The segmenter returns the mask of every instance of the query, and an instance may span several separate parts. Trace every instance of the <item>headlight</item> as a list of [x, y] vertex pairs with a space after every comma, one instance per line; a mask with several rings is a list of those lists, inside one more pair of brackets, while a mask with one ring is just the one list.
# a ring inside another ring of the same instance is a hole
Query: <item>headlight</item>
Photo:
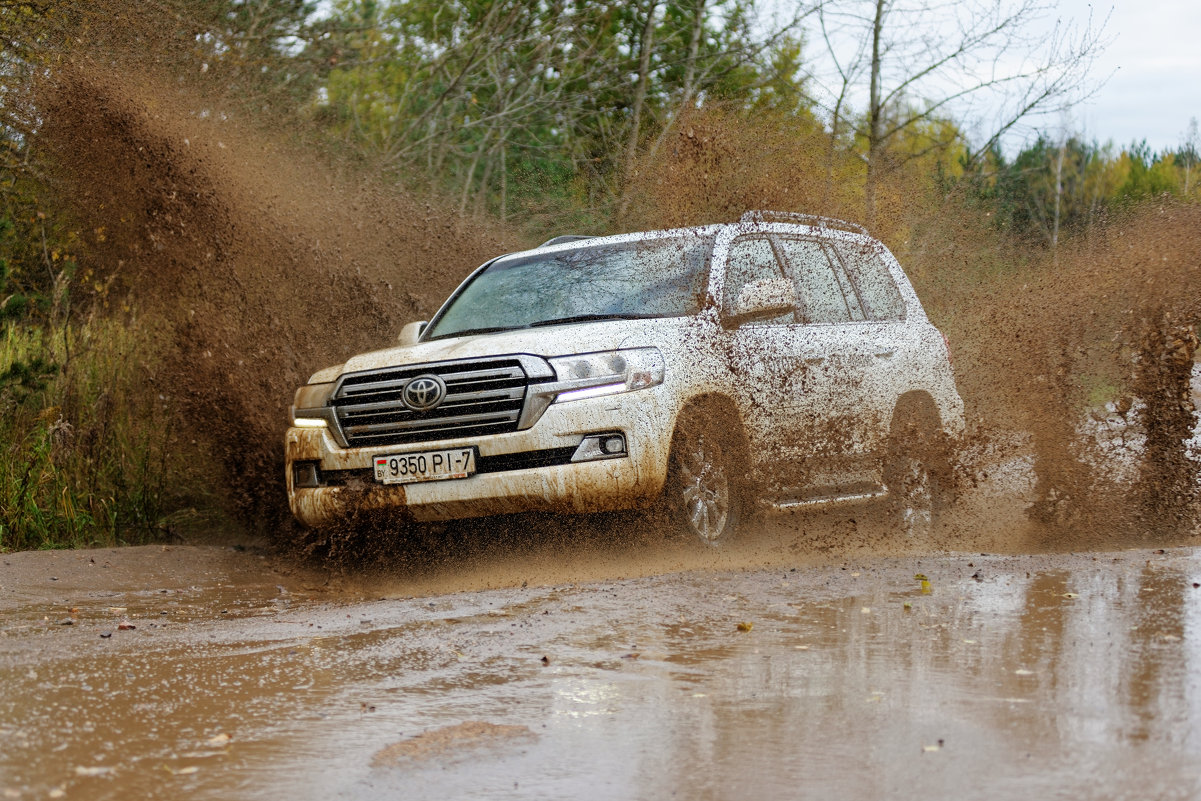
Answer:
[[560, 402], [623, 393], [651, 387], [662, 383], [664, 379], [664, 361], [658, 348], [637, 348], [604, 352], [557, 357], [548, 360], [555, 371], [558, 382], [570, 386], [556, 396], [556, 402]]
[[304, 427], [314, 428], [327, 427], [331, 421], [333, 409], [328, 403], [335, 384], [331, 383], [310, 384], [300, 387], [296, 392], [291, 413], [293, 426]]

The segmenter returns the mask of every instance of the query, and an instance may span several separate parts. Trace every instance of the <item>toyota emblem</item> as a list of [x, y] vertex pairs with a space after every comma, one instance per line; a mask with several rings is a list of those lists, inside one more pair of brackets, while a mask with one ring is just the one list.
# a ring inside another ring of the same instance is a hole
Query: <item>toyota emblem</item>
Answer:
[[402, 400], [405, 406], [413, 411], [420, 412], [432, 410], [438, 406], [444, 398], [446, 393], [446, 385], [437, 375], [427, 374], [415, 378], [407, 383], [402, 393]]

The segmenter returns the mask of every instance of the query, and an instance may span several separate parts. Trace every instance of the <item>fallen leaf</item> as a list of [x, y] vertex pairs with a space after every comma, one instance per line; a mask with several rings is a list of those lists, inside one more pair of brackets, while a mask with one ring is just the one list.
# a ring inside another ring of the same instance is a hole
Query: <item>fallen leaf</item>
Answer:
[[737, 631], [742, 632], [750, 632], [753, 628], [753, 622], [739, 622], [736, 627]]
[[210, 745], [222, 745], [228, 743], [231, 739], [230, 735], [224, 733], [220, 733], [210, 738], [207, 742]]

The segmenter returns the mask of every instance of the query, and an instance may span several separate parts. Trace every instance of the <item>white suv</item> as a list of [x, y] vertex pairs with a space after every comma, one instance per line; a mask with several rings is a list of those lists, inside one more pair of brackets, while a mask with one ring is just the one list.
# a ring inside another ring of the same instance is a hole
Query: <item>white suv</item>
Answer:
[[955, 386], [945, 339], [929, 321], [908, 279], [891, 253], [857, 225], [805, 215], [751, 211], [738, 223], [601, 237], [559, 237], [533, 250], [496, 257], [470, 275], [429, 321], [405, 326], [398, 346], [353, 357], [345, 364], [320, 371], [297, 391], [286, 441], [286, 481], [291, 510], [307, 526], [326, 527], [389, 511], [406, 520], [432, 521], [533, 510], [588, 512], [660, 505], [686, 531], [712, 545], [725, 540], [753, 507], [784, 508], [889, 498], [900, 522], [909, 529], [929, 527], [947, 490], [949, 445], [963, 430], [963, 406]]

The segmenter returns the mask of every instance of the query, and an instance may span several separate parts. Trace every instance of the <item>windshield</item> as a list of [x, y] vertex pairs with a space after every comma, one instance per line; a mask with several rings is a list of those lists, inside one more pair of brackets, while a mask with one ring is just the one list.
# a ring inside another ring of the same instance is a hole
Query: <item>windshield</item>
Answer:
[[529, 255], [500, 259], [476, 275], [431, 325], [425, 340], [590, 320], [629, 319], [688, 316], [700, 312], [706, 293], [712, 236], [694, 235], [653, 240], [579, 247], [554, 253]]

